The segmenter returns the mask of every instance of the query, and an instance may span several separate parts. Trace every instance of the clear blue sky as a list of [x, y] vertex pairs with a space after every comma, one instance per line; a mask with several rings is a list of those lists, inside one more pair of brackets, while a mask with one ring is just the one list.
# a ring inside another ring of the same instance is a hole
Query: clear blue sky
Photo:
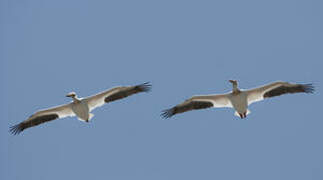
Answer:
[[[193, 1], [189, 0], [138, 1], [128, 0], [102, 1], [82, 0], [1, 0], [0, 5], [1, 104], [0, 139], [0, 179], [13, 180], [103, 179], [122, 180], [179, 180], [213, 179], [230, 180], [242, 179], [251, 180], [323, 180], [323, 175], [322, 113], [323, 39], [323, 0], [272, 0], [268, 1], [250, 0]], [[251, 113], [246, 120], [239, 120], [231, 109], [210, 109], [185, 113], [166, 121], [160, 118], [160, 111], [181, 102], [192, 95], [222, 93], [231, 90], [229, 79], [238, 79], [242, 88], [249, 88], [278, 80], [302, 83], [314, 83], [317, 91], [312, 95], [299, 94], [283, 96], [254, 104], [250, 107]], [[134, 85], [148, 81], [154, 85], [150, 94], [139, 94], [104, 106], [94, 111], [95, 116], [89, 124], [80, 122], [75, 118], [68, 118], [55, 121], [27, 130], [18, 136], [8, 134], [9, 126], [21, 122], [37, 110], [70, 102], [64, 95], [73, 90], [81, 96], [87, 96], [118, 85]]]

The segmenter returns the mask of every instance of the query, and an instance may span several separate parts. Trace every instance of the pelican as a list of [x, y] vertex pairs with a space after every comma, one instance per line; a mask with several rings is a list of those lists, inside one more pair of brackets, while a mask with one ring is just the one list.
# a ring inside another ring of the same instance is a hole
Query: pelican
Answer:
[[26, 129], [53, 120], [70, 116], [77, 116], [79, 120], [89, 122], [94, 115], [90, 112], [94, 109], [103, 105], [107, 103], [121, 99], [137, 93], [150, 91], [151, 87], [150, 83], [143, 83], [143, 84], [132, 86], [115, 87], [106, 91], [99, 93], [95, 95], [84, 98], [78, 98], [75, 92], [71, 92], [65, 96], [73, 99], [71, 103], [39, 111], [30, 116], [29, 118], [22, 122], [14, 126], [10, 127], [10, 132], [15, 135], [20, 133]]
[[248, 90], [240, 90], [238, 87], [238, 82], [235, 80], [229, 80], [233, 87], [232, 92], [226, 93], [227, 94], [209, 95], [194, 96], [182, 103], [175, 106], [169, 109], [164, 110], [161, 115], [163, 117], [166, 119], [171, 117], [177, 114], [193, 110], [211, 108], [211, 107], [218, 108], [226, 107], [235, 109], [235, 115], [240, 117], [241, 119], [246, 118], [249, 113], [248, 106], [251, 104], [265, 99], [290, 93], [314, 93], [314, 86], [311, 84], [296, 84], [285, 82], [274, 82], [263, 86]]

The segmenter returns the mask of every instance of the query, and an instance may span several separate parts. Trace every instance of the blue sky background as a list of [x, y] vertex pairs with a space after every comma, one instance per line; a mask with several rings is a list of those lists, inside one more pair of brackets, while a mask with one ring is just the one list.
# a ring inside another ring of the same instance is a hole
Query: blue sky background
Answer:
[[[0, 179], [16, 180], [101, 179], [126, 180], [130, 179], [147, 180], [175, 180], [179, 179], [230, 180], [240, 179], [257, 180], [289, 179], [298, 180], [323, 180], [322, 108], [323, 26], [323, 0], [272, 0], [268, 1], [250, 0], [193, 1], [189, 0], [138, 1], [122, 0], [109, 1], [71, 0], [35, 0], [31, 1], [13, 0], [1, 0], [0, 7], [1, 100], [0, 143]], [[237, 79], [241, 88], [249, 88], [278, 80], [302, 83], [314, 83], [317, 91], [314, 95], [296, 94], [272, 99], [254, 104], [250, 107], [251, 113], [246, 120], [239, 120], [231, 109], [210, 109], [185, 113], [168, 120], [162, 120], [159, 115], [161, 110], [168, 108], [196, 94], [224, 93], [232, 89], [228, 79]], [[21, 122], [37, 110], [70, 102], [64, 95], [75, 90], [79, 96], [87, 96], [118, 85], [134, 85], [148, 81], [154, 85], [150, 94], [139, 94], [104, 106], [94, 111], [95, 116], [89, 124], [70, 118], [54, 121], [25, 131], [17, 137], [8, 133], [9, 126]]]

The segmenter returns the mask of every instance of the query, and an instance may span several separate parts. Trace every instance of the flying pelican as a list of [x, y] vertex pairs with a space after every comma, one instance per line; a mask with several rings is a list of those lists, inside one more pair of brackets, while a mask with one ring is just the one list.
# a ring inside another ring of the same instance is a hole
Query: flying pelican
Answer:
[[75, 92], [71, 92], [65, 96], [74, 99], [71, 103], [39, 111], [30, 116], [29, 118], [22, 122], [18, 124], [11, 127], [10, 128], [11, 133], [15, 135], [20, 133], [26, 129], [40, 124], [60, 118], [71, 116], [77, 116], [79, 120], [87, 122], [94, 116], [91, 112], [92, 110], [105, 104], [117, 100], [124, 98], [137, 93], [150, 91], [152, 85], [148, 83], [144, 83], [139, 85], [133, 86], [115, 87], [106, 91], [99, 93], [95, 95], [84, 98], [78, 98]]
[[314, 88], [312, 84], [294, 84], [286, 82], [276, 82], [272, 83], [256, 88], [248, 90], [240, 90], [238, 87], [238, 82], [235, 80], [229, 80], [230, 83], [232, 83], [233, 88], [232, 92], [224, 94], [214, 95], [208, 95], [194, 96], [184, 102], [162, 112], [161, 116], [165, 118], [169, 118], [176, 114], [182, 113], [188, 111], [200, 109], [211, 108], [211, 107], [218, 108], [225, 107], [234, 108], [236, 112], [235, 113], [236, 116], [240, 116], [241, 119], [246, 118], [247, 114], [249, 114], [248, 105], [263, 100], [267, 98], [278, 96], [289, 93], [314, 93]]

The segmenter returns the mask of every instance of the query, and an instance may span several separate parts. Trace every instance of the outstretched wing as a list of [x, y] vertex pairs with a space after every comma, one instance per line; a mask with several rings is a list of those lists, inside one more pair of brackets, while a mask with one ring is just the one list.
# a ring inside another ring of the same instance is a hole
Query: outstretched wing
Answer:
[[151, 89], [151, 84], [147, 82], [142, 84], [134, 86], [118, 87], [113, 88], [90, 97], [85, 98], [86, 102], [87, 101], [90, 111], [107, 103], [121, 99], [129, 96], [135, 94], [142, 92], [149, 92]]
[[278, 96], [285, 94], [292, 93], [313, 93], [314, 91], [314, 86], [311, 84], [294, 84], [286, 82], [275, 82], [264, 86], [252, 89], [246, 91], [248, 96], [248, 104], [249, 104], [263, 100], [263, 99]]
[[65, 105], [59, 106], [44, 110], [43, 110], [37, 112], [31, 116], [26, 120], [16, 125], [10, 127], [10, 132], [15, 135], [20, 133], [26, 129], [31, 127], [36, 126], [43, 123], [54, 120], [59, 118], [63, 118], [69, 116], [73, 116], [75, 115], [71, 108], [71, 104], [67, 104]]
[[217, 95], [199, 96], [195, 96], [172, 108], [164, 110], [161, 115], [164, 118], [169, 118], [177, 114], [193, 110], [204, 109], [214, 107], [220, 108], [221, 107], [232, 107], [232, 105], [229, 99], [226, 94], [222, 95]]

